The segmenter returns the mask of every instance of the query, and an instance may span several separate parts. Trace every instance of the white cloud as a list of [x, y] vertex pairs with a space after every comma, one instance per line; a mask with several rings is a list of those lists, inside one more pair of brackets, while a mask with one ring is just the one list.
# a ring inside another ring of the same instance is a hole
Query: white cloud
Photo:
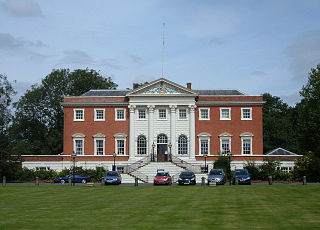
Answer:
[[70, 51], [66, 51], [64, 55], [58, 62], [60, 64], [85, 64], [83, 65], [93, 64], [94, 62], [93, 58], [92, 58], [86, 53], [82, 51], [78, 50], [74, 50]]
[[19, 17], [30, 17], [41, 16], [42, 14], [41, 8], [37, 2], [32, 0], [6, 0], [2, 5], [2, 7], [13, 15]]

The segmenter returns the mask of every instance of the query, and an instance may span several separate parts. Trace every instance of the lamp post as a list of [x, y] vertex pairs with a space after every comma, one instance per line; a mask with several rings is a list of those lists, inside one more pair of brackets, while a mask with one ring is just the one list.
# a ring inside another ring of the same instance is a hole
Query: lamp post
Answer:
[[231, 161], [232, 153], [230, 152], [227, 153], [229, 165], [229, 171], [228, 169], [229, 173], [229, 184], [231, 187]]
[[73, 150], [72, 156], [73, 162], [73, 168], [72, 175], [73, 173], [72, 185], [75, 186], [75, 164], [76, 154]]
[[152, 146], [152, 154], [151, 161], [154, 162], [155, 160], [154, 152], [155, 144], [153, 141]]
[[168, 145], [170, 153], [169, 151], [169, 160], [171, 161], [172, 160], [171, 153], [172, 144], [170, 142]]
[[205, 173], [209, 172], [208, 171], [207, 168], [206, 160], [208, 153], [206, 152], [204, 152], [203, 157], [204, 155], [205, 163]]
[[112, 166], [112, 171], [116, 171], [115, 161], [116, 157], [116, 153], [114, 152], [113, 156], [114, 160], [113, 167]]

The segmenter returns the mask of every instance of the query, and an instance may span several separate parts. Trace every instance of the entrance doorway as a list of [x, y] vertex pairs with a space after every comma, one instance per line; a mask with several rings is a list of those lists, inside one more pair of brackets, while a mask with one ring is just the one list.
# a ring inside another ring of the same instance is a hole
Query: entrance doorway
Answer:
[[168, 144], [167, 146], [168, 141], [167, 136], [164, 134], [159, 134], [157, 138], [157, 161], [160, 162], [168, 161]]

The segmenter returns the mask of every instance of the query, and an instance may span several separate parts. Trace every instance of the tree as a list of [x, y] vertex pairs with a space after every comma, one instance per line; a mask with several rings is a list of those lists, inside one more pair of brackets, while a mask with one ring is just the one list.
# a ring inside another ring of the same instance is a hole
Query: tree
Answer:
[[320, 64], [314, 69], [313, 67], [309, 75], [307, 84], [302, 87], [300, 94], [303, 98], [297, 106], [298, 116], [299, 140], [305, 152], [311, 151], [314, 152], [317, 157], [320, 157]]
[[10, 131], [13, 142], [13, 150], [18, 153], [25, 154], [57, 154], [62, 152], [63, 146], [63, 109], [60, 103], [62, 102], [64, 97], [69, 95], [78, 96], [92, 89], [115, 89], [117, 86], [110, 77], [103, 76], [98, 72], [94, 70], [84, 69], [79, 69], [72, 71], [68, 69], [54, 70], [42, 80], [41, 84], [37, 85], [33, 85], [31, 89], [26, 92], [15, 105], [16, 112], [13, 124]]
[[300, 153], [300, 149], [298, 139], [296, 120], [297, 120], [297, 113], [296, 109], [289, 106], [285, 103], [278, 97], [272, 95], [266, 92], [263, 96], [263, 100], [266, 102], [263, 107], [263, 129], [264, 149], [264, 153], [274, 149], [280, 147], [287, 149], [293, 152]]
[[7, 134], [8, 127], [12, 117], [10, 109], [12, 100], [12, 96], [16, 93], [5, 75], [0, 74], [0, 176], [6, 176], [10, 175], [11, 170], [16, 167], [16, 162], [13, 158], [10, 153], [9, 145], [8, 132]]

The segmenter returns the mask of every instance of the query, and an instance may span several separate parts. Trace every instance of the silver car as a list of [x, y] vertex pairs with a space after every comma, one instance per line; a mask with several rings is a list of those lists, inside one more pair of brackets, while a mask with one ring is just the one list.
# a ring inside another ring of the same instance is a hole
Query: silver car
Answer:
[[211, 169], [209, 174], [208, 175], [208, 186], [210, 182], [211, 183], [214, 183], [224, 185], [226, 181], [225, 174], [223, 170], [224, 169]]

